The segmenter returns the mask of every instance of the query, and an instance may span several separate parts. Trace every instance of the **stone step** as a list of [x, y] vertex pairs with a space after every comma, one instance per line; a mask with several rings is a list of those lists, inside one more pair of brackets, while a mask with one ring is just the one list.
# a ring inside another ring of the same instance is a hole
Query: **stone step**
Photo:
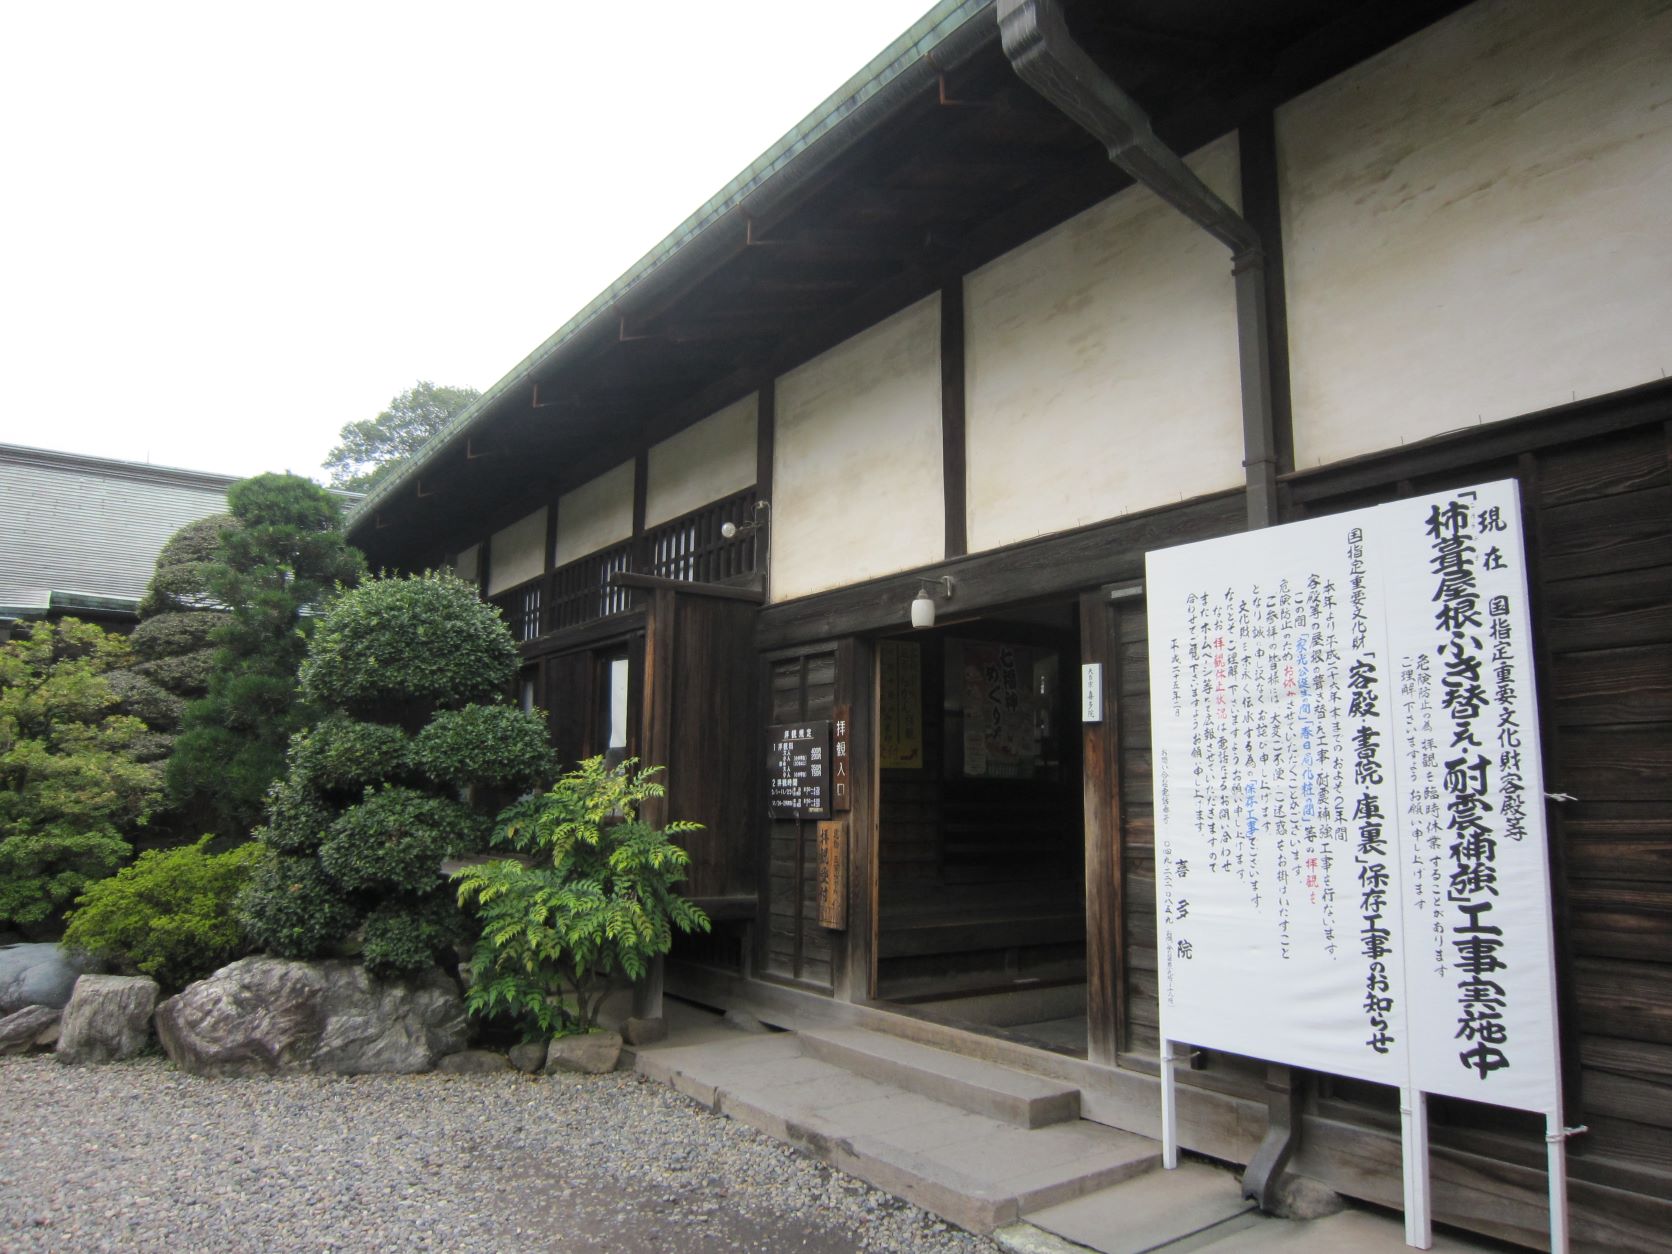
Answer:
[[1025, 1213], [1025, 1224], [994, 1233], [998, 1244], [1016, 1254], [1028, 1254], [1051, 1247], [1027, 1231], [1028, 1226], [1099, 1254], [1185, 1254], [1216, 1242], [1260, 1220], [1255, 1203], [1242, 1197], [1238, 1178], [1230, 1171], [1186, 1160], [1176, 1170], [1156, 1172], [1064, 1202]]
[[886, 1034], [862, 1029], [829, 1029], [799, 1033], [803, 1052], [858, 1074], [1021, 1128], [1039, 1128], [1080, 1118], [1080, 1094], [1077, 1087], [920, 1044]]
[[[1077, 1119], [1034, 1128], [976, 1113], [873, 1076], [860, 1075], [807, 1049], [812, 1035], [742, 1036], [681, 1046], [677, 1031], [667, 1043], [640, 1048], [634, 1065], [641, 1074], [667, 1083], [705, 1105], [973, 1231], [986, 1232], [1016, 1221], [1022, 1214], [1065, 1202], [1156, 1168], [1160, 1147], [1150, 1139]], [[1014, 1088], [1016, 1072], [997, 1079]]]

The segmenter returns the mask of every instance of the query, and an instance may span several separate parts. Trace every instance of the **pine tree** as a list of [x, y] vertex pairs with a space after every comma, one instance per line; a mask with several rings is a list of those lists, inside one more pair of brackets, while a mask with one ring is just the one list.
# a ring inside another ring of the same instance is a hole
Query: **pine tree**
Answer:
[[203, 571], [210, 599], [226, 610], [227, 620], [211, 635], [217, 649], [205, 697], [188, 705], [167, 771], [171, 802], [200, 812], [220, 836], [243, 837], [260, 821], [265, 793], [284, 772], [284, 755], [290, 736], [309, 721], [299, 699], [296, 677], [316, 613], [339, 585], [356, 583], [364, 571], [364, 558], [342, 537], [338, 502], [320, 486], [294, 475], [267, 474], [235, 484], [227, 495], [233, 525], [224, 531], [219, 557]]

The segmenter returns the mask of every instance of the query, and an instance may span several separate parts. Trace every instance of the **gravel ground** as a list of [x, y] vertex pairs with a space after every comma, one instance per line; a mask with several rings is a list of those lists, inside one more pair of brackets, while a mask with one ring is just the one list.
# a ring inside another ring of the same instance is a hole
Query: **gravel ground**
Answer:
[[671, 1090], [625, 1072], [603, 1077], [458, 1076], [299, 1077], [209, 1080], [180, 1075], [161, 1057], [102, 1067], [71, 1068], [40, 1057], [0, 1059], [0, 1251], [392, 1250], [503, 1251], [910, 1251], [914, 1254], [990, 1254], [997, 1247], [699, 1106]]

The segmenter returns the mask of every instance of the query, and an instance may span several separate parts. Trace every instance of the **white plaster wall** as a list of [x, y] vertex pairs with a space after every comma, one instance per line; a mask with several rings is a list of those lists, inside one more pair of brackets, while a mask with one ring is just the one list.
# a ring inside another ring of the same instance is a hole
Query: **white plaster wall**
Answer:
[[1304, 467], [1661, 378], [1672, 365], [1672, 26], [1668, 0], [1483, 0], [1284, 106], [1278, 114], [1297, 464]]
[[651, 448], [648, 455], [646, 525], [653, 526], [752, 485], [756, 478], [758, 396], [753, 393]]
[[[1240, 395], [1233, 277], [1228, 250], [1145, 188], [1131, 187], [989, 264], [965, 278], [968, 541], [977, 551], [1238, 485], [1243, 481]], [[1232, 206], [1240, 206], [1238, 152], [1232, 135], [1193, 153], [1189, 165]]]
[[940, 560], [944, 553], [939, 345], [939, 298], [938, 293], [879, 323], [777, 380], [771, 534], [772, 597], [783, 600]]
[[633, 514], [634, 463], [630, 460], [560, 497], [558, 508], [556, 562], [559, 566], [631, 537]]
[[546, 509], [542, 508], [493, 534], [489, 542], [488, 596], [541, 575], [544, 571], [547, 524]]
[[478, 583], [480, 576], [480, 560], [481, 544], [468, 546], [456, 556], [453, 563], [453, 571], [460, 578], [472, 584]]

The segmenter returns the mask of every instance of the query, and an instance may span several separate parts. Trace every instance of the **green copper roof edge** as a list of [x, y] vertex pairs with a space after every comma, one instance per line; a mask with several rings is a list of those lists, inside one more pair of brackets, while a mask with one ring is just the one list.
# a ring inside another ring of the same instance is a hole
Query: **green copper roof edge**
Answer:
[[[762, 191], [843, 123], [855, 118], [880, 92], [991, 10], [994, 0], [942, 0], [728, 184], [421, 447], [416, 454], [353, 507], [345, 523], [351, 532], [372, 515], [379, 504], [413, 481], [437, 454], [472, 428], [514, 385], [522, 384], [626, 295], [656, 277], [675, 258], [755, 193]], [[867, 129], [857, 122], [849, 129], [855, 139]], [[993, 37], [997, 37], [996, 21], [988, 23]]]

